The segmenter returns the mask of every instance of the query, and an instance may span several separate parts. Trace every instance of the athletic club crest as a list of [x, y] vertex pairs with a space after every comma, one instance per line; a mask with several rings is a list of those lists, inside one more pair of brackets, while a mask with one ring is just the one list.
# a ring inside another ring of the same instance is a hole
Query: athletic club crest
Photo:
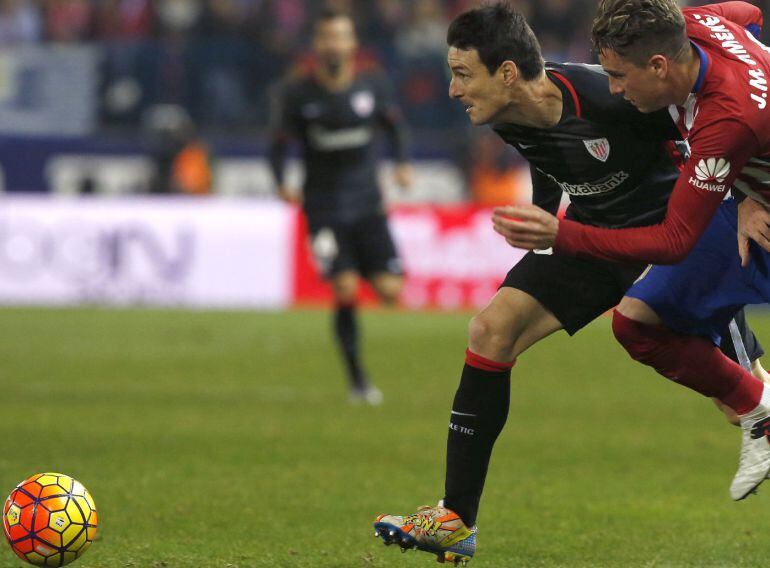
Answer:
[[369, 91], [358, 91], [351, 95], [351, 106], [358, 116], [365, 118], [372, 114], [375, 104], [375, 100], [373, 94]]
[[588, 151], [593, 157], [602, 162], [606, 162], [610, 153], [610, 145], [607, 138], [598, 138], [600, 139], [583, 140], [584, 145]]

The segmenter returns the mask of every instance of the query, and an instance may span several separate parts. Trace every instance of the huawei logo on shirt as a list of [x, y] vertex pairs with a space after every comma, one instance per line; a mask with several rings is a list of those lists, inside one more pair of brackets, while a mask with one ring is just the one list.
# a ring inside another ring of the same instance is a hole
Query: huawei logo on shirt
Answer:
[[702, 181], [713, 181], [722, 182], [728, 176], [730, 169], [730, 163], [723, 158], [706, 158], [699, 161], [695, 168], [696, 177]]
[[695, 177], [689, 178], [689, 183], [693, 186], [703, 190], [722, 192], [726, 191], [727, 187], [723, 182], [728, 175], [731, 167], [729, 162], [723, 158], [712, 158], [702, 158], [694, 168]]

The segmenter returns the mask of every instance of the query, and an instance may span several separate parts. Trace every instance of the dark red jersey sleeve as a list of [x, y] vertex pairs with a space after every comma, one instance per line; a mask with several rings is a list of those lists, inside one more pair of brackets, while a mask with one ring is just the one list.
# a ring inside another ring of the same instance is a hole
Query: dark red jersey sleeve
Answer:
[[684, 11], [689, 11], [701, 13], [709, 12], [722, 17], [739, 25], [748, 29], [757, 37], [763, 25], [763, 18], [762, 11], [758, 7], [743, 1], [729, 1], [724, 3], [712, 4], [696, 8], [685, 8]]
[[609, 229], [593, 227], [567, 220], [561, 220], [554, 250], [561, 253], [617, 261], [632, 261], [656, 264], [674, 264], [683, 260], [704, 232], [731, 185], [750, 157], [758, 153], [759, 144], [750, 128], [737, 120], [726, 119], [712, 122], [698, 131], [697, 139], [692, 139], [692, 153], [677, 181], [668, 204], [666, 216], [662, 223], [646, 227], [623, 229]]

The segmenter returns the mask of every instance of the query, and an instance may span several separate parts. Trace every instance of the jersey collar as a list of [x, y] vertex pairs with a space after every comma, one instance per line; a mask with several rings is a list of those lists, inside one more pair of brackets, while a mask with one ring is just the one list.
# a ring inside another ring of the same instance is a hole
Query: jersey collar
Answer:
[[698, 75], [695, 83], [691, 91], [693, 93], [697, 93], [701, 87], [705, 77], [705, 75], [710, 65], [710, 61], [708, 56], [704, 50], [698, 45], [694, 41], [690, 40], [691, 45], [695, 48], [700, 60], [700, 65]]

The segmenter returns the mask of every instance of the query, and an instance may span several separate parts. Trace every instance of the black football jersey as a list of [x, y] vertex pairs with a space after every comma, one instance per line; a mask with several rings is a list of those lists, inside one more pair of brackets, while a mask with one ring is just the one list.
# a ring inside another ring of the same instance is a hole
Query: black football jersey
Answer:
[[542, 129], [511, 124], [497, 124], [492, 127], [506, 142], [516, 148], [529, 162], [532, 176], [534, 203], [555, 214], [563, 191], [570, 196], [567, 217], [588, 225], [616, 228], [654, 224], [664, 219], [668, 199], [678, 175], [686, 148], [683, 142], [671, 142], [682, 138], [666, 110], [644, 115], [620, 96], [610, 94], [607, 77], [599, 65], [546, 63], [546, 75], [562, 91], [563, 107], [561, 119], [555, 127]]
[[[274, 145], [283, 135], [298, 138], [301, 142], [305, 171], [303, 206], [308, 216], [319, 222], [351, 222], [383, 210], [382, 198], [377, 180], [377, 149], [376, 138], [381, 129], [387, 133], [393, 143], [396, 159], [403, 162], [406, 158], [407, 136], [399, 110], [394, 101], [386, 76], [375, 70], [359, 72], [350, 87], [344, 91], [332, 92], [321, 86], [312, 75], [292, 80], [285, 84], [277, 95], [273, 112]], [[281, 184], [283, 160], [272, 151], [273, 172], [277, 180]]]

